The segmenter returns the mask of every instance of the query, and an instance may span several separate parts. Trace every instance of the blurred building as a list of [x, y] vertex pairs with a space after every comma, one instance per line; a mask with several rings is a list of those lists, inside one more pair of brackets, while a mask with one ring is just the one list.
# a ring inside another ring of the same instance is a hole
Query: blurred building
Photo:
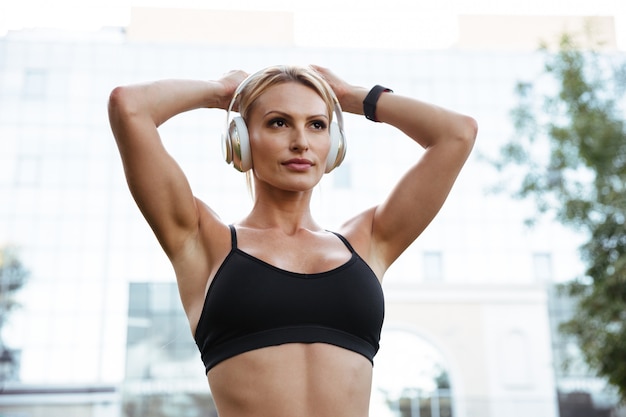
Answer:
[[[172, 269], [127, 190], [119, 157], [108, 124], [106, 106], [109, 92], [117, 85], [162, 78], [216, 78], [235, 67], [251, 71], [276, 63], [321, 64], [352, 82], [366, 86], [377, 84], [472, 115], [479, 121], [480, 131], [476, 149], [439, 216], [388, 273], [383, 284], [387, 301], [386, 326], [375, 370], [371, 417], [430, 415], [462, 417], [558, 416], [557, 388], [547, 287], [581, 272], [576, 250], [579, 238], [549, 222], [529, 231], [522, 224], [532, 207], [488, 192], [496, 173], [478, 156], [489, 155], [513, 133], [508, 111], [515, 105], [513, 90], [517, 81], [531, 79], [542, 71], [542, 57], [535, 52], [536, 33], [553, 39], [565, 21], [580, 26], [584, 20], [556, 19], [534, 31], [532, 17], [507, 20], [507, 26], [527, 29], [526, 42], [502, 43], [509, 34], [499, 18], [460, 17], [461, 42], [444, 49], [425, 49], [409, 44], [363, 48], [329, 42], [327, 30], [319, 29], [319, 43], [304, 41], [303, 28], [312, 23], [289, 13], [136, 9], [128, 29], [110, 28], [93, 34], [35, 30], [9, 33], [0, 43], [0, 244], [16, 245], [32, 279], [20, 294], [23, 307], [3, 330], [6, 340], [20, 350], [19, 381], [4, 381], [0, 405], [2, 416], [51, 416], [52, 404], [63, 415], [99, 417], [157, 415], [211, 415], [212, 404], [202, 366], [178, 298]], [[355, 213], [380, 201], [421, 151], [395, 129], [351, 115], [344, 115], [350, 150], [344, 164], [324, 180], [312, 205], [320, 222], [332, 229]], [[243, 176], [223, 163], [219, 141], [226, 122], [223, 110], [200, 110], [176, 117], [160, 128], [165, 144], [186, 172], [195, 192], [228, 222], [237, 221], [251, 206]], [[615, 43], [612, 18], [600, 18], [609, 47]]]

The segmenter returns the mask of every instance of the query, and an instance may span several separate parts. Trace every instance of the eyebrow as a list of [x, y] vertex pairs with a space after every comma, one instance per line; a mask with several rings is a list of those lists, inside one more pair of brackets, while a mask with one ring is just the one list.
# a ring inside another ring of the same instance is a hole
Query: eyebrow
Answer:
[[[273, 114], [274, 114], [287, 118], [293, 118], [293, 116], [289, 113], [278, 110], [270, 110], [263, 115], [263, 118], [265, 118]], [[310, 119], [323, 118], [327, 120], [329, 120], [330, 119], [328, 115], [324, 114], [314, 114], [306, 117], [308, 118], [306, 119]]]

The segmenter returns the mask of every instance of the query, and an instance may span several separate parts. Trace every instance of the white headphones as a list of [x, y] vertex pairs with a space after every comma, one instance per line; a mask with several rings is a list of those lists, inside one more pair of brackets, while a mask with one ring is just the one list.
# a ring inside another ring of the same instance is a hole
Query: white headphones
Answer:
[[[227, 111], [226, 130], [222, 137], [222, 152], [225, 159], [228, 164], [232, 163], [235, 168], [242, 173], [252, 168], [252, 156], [250, 147], [249, 136], [246, 124], [243, 118], [239, 116], [231, 118], [230, 115], [235, 102], [239, 94], [252, 78], [266, 70], [264, 69], [249, 76], [239, 85], [234, 93]], [[341, 164], [345, 156], [347, 145], [344, 132], [342, 111], [339, 102], [331, 88], [330, 90], [334, 103], [334, 113], [337, 121], [330, 124], [330, 138], [331, 144], [326, 163], [325, 172], [328, 173]]]

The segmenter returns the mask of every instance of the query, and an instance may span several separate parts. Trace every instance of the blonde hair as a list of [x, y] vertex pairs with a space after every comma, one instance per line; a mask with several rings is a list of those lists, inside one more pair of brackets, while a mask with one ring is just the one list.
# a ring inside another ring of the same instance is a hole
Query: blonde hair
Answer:
[[279, 66], [272, 66], [260, 71], [249, 78], [239, 94], [237, 101], [239, 112], [245, 121], [257, 99], [268, 89], [273, 86], [284, 83], [293, 82], [301, 84], [314, 90], [325, 102], [327, 109], [329, 120], [332, 121], [336, 99], [335, 95], [332, 89], [319, 73], [310, 67], [287, 65], [281, 65]]

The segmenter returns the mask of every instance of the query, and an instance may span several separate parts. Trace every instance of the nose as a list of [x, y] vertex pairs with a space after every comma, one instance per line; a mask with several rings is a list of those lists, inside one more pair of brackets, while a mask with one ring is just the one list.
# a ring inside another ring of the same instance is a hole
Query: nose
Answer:
[[309, 144], [305, 133], [304, 128], [297, 128], [292, 130], [292, 138], [290, 146], [290, 149], [295, 152], [301, 152], [305, 151], [309, 149]]

